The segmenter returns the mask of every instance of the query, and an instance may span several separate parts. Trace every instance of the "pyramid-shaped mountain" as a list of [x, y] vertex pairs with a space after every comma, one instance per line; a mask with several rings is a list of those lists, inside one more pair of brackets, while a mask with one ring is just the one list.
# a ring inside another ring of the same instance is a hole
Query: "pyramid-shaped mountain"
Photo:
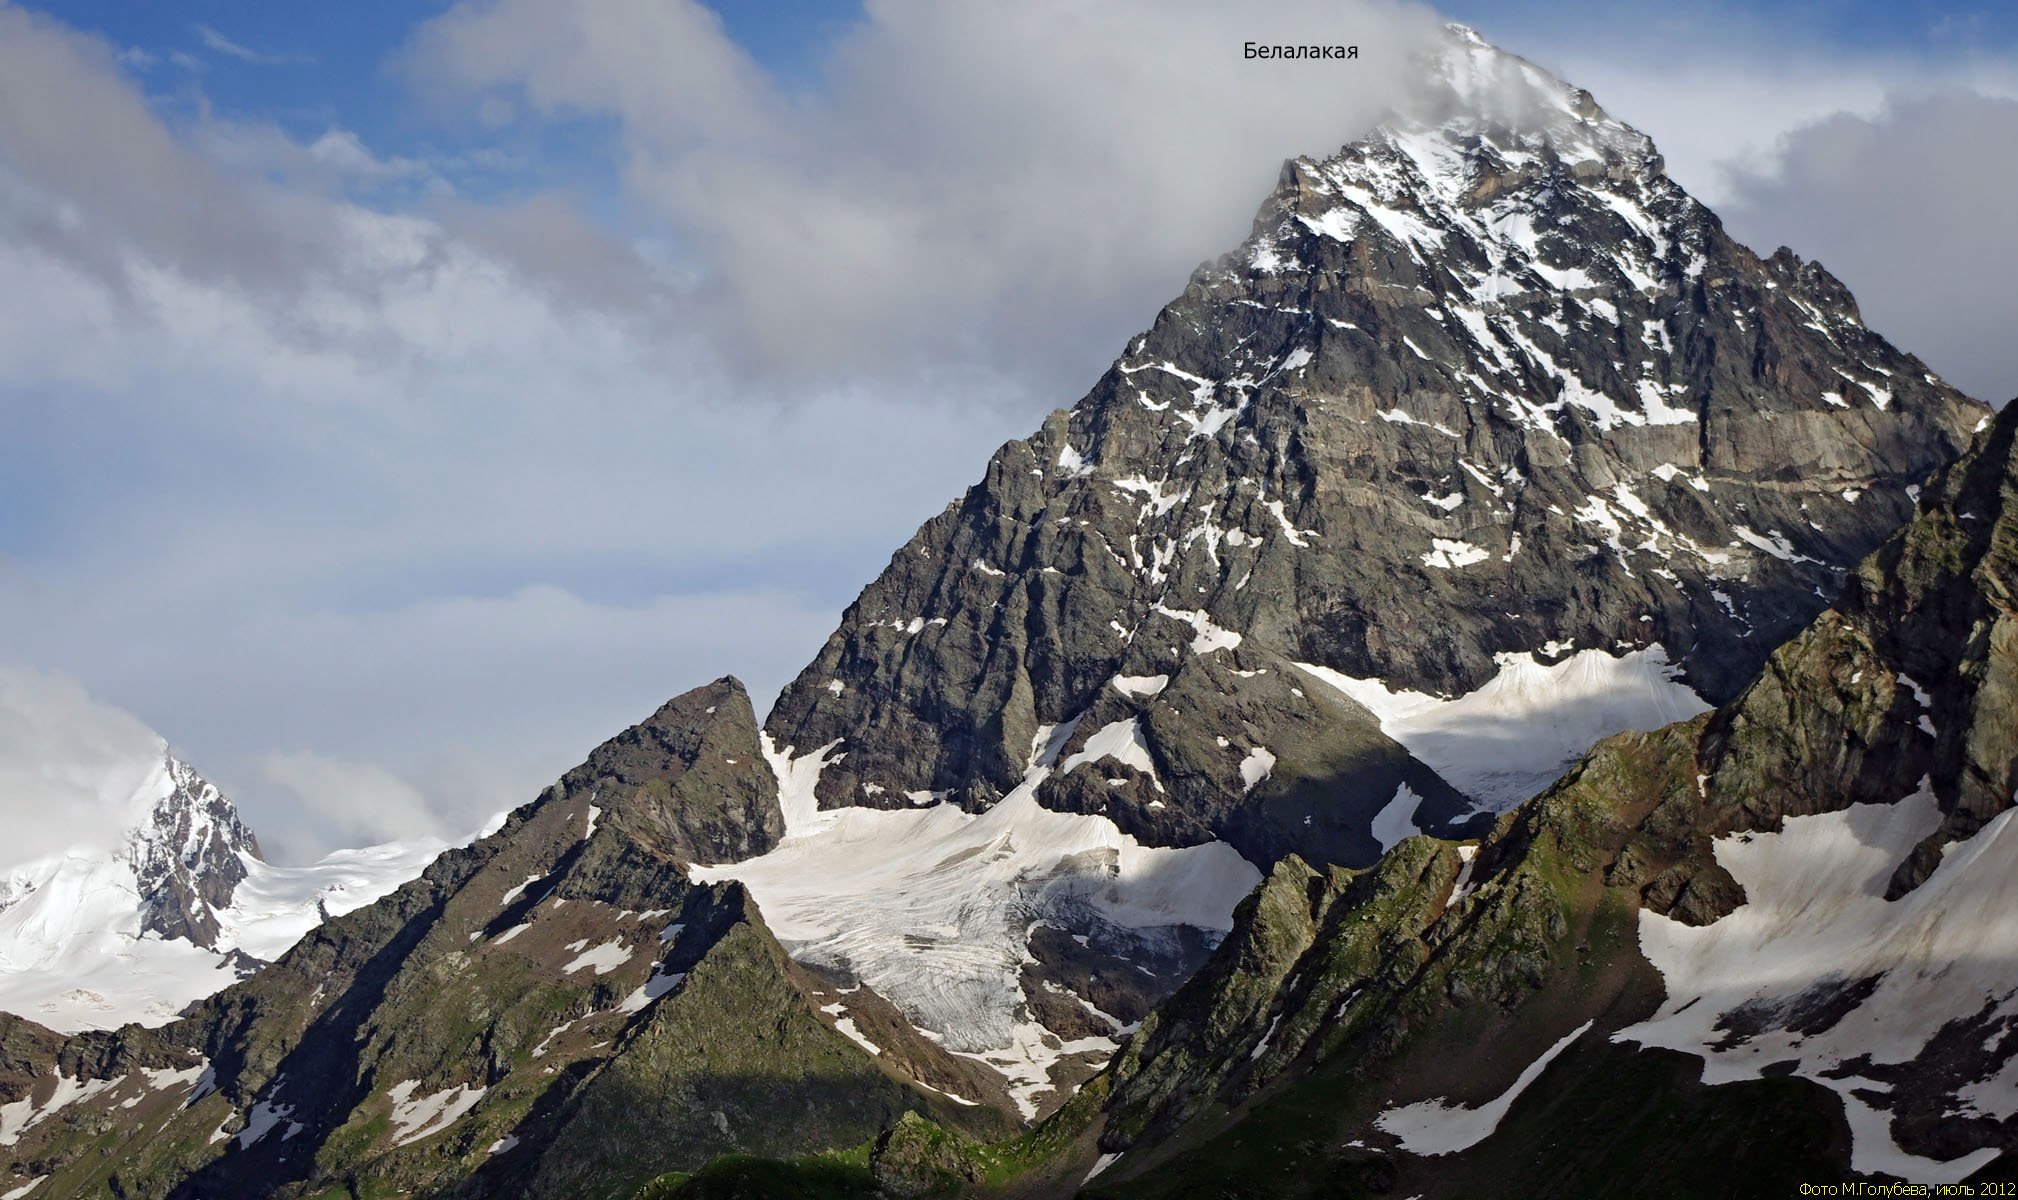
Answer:
[[773, 856], [720, 869], [748, 884], [795, 955], [863, 979], [957, 1049], [983, 1053], [1043, 1108], [1199, 959], [1246, 885], [1282, 856], [1362, 867], [1413, 832], [1482, 833], [1495, 813], [1540, 790], [1603, 735], [1682, 720], [1723, 701], [1840, 592], [1849, 569], [1903, 521], [1925, 476], [1958, 453], [1989, 413], [1863, 325], [1843, 285], [1786, 250], [1760, 258], [1666, 175], [1654, 145], [1575, 88], [1453, 26], [1424, 66], [1425, 84], [1388, 122], [1330, 157], [1289, 162], [1240, 249], [1202, 268], [1076, 407], [995, 453], [984, 479], [896, 553], [767, 720], [795, 835]]
[[[1607, 722], [1658, 724], [1675, 705], [1722, 701], [1841, 588], [1844, 572], [1904, 519], [1917, 481], [1957, 453], [1986, 412], [1864, 326], [1843, 285], [1786, 250], [1759, 258], [1666, 175], [1653, 144], [1571, 86], [1454, 28], [1410, 110], [1329, 158], [1290, 161], [1240, 249], [1202, 268], [1077, 406], [996, 453], [983, 480], [902, 547], [774, 710], [767, 731], [801, 756], [831, 746], [817, 789], [821, 806], [904, 807], [927, 795], [982, 810], [1022, 780], [1040, 731], [1076, 723], [1060, 754], [1120, 744], [1038, 789], [1046, 808], [1106, 815], [1150, 845], [1226, 840], [1258, 864], [1290, 851], [1356, 866], [1376, 858], [1384, 840], [1370, 823], [1404, 785], [1421, 801], [1397, 820], [1435, 829], [1532, 794]], [[1443, 705], [1486, 689], [1460, 746], [1438, 736]]]

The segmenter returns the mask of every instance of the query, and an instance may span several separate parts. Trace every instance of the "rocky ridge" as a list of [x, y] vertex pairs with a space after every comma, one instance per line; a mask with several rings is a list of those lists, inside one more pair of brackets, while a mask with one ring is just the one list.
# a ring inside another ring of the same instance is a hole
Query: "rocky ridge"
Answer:
[[[788, 959], [739, 884], [696, 884], [687, 877], [692, 848], [756, 845], [781, 818], [747, 695], [731, 678], [683, 695], [613, 740], [474, 845], [448, 851], [388, 898], [322, 924], [259, 974], [200, 1003], [183, 1021], [59, 1039], [20, 1021], [0, 1031], [21, 1065], [0, 1064], [0, 1145], [16, 1188], [38, 1178], [37, 1197], [382, 1194], [626, 1197], [657, 1173], [739, 1151], [781, 1156], [866, 1141], [913, 1109], [955, 1127], [998, 1134], [1014, 1126], [999, 1082], [924, 1040], [875, 996], [810, 973]], [[749, 820], [725, 833], [724, 811]]]

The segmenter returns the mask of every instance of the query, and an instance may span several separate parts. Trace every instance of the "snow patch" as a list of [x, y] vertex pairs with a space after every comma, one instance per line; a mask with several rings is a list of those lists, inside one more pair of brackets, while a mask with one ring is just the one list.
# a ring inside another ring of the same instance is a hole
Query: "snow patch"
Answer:
[[1526, 1068], [1507, 1090], [1477, 1109], [1447, 1105], [1440, 1097], [1385, 1111], [1375, 1119], [1375, 1126], [1396, 1137], [1405, 1151], [1426, 1157], [1460, 1152], [1484, 1140], [1494, 1132], [1516, 1099], [1530, 1087], [1559, 1055], [1591, 1028], [1593, 1022], [1587, 1021], [1557, 1042]]
[[821, 1007], [820, 1011], [835, 1018], [835, 1029], [869, 1052], [872, 1056], [879, 1056], [884, 1053], [883, 1048], [869, 1040], [858, 1028], [851, 1016], [845, 1015], [845, 1002], [837, 1002], [833, 1004]]
[[1090, 736], [1080, 751], [1068, 758], [1056, 770], [1060, 776], [1068, 774], [1078, 766], [1104, 759], [1112, 759], [1148, 775], [1159, 791], [1165, 790], [1157, 776], [1140, 718], [1130, 718], [1107, 724]]
[[1243, 793], [1251, 792], [1254, 787], [1269, 777], [1277, 760], [1273, 753], [1262, 747], [1255, 747], [1249, 751], [1239, 764], [1239, 773], [1243, 783]]
[[1370, 709], [1387, 735], [1482, 807], [1500, 812], [1546, 787], [1599, 739], [1630, 729], [1649, 730], [1705, 712], [1711, 707], [1678, 679], [1679, 671], [1659, 644], [1618, 656], [1596, 649], [1581, 650], [1552, 665], [1542, 665], [1532, 653], [1500, 653], [1495, 677], [1471, 693], [1451, 700], [1408, 690], [1391, 690], [1378, 680], [1354, 678], [1321, 666], [1297, 662], [1296, 667]]
[[654, 1001], [671, 992], [686, 977], [684, 973], [661, 974], [662, 964], [654, 964], [652, 976], [644, 984], [630, 994], [617, 1006], [617, 1010], [626, 1014], [634, 1014], [641, 1011]]
[[[237, 1139], [240, 1149], [247, 1149], [261, 1140], [283, 1121], [291, 1117], [294, 1110], [294, 1105], [278, 1105], [266, 1100], [256, 1102], [247, 1116], [245, 1128], [238, 1134]], [[290, 1121], [288, 1130], [283, 1134], [283, 1140], [287, 1140], [300, 1132], [303, 1127], [300, 1123]]]
[[1815, 563], [1821, 561], [1795, 552], [1791, 542], [1777, 529], [1762, 535], [1743, 525], [1733, 525], [1732, 532], [1742, 541], [1783, 561]]
[[17, 1101], [0, 1106], [0, 1146], [16, 1145], [21, 1133], [40, 1124], [73, 1104], [87, 1101], [117, 1085], [119, 1079], [85, 1079], [68, 1077], [57, 1070], [55, 1074], [56, 1082], [48, 1099], [38, 1103], [33, 1100], [32, 1093]]
[[[2018, 809], [2001, 812], [1971, 838], [1946, 846], [1934, 873], [1915, 890], [1891, 902], [1883, 896], [1895, 868], [1943, 819], [1929, 780], [1896, 804], [1858, 804], [1838, 812], [1784, 818], [1780, 831], [1729, 835], [1714, 842], [1715, 859], [1743, 888], [1748, 902], [1708, 926], [1690, 926], [1642, 909], [1639, 924], [1641, 950], [1663, 975], [1668, 997], [1654, 1016], [1613, 1038], [1700, 1055], [1708, 1085], [1759, 1077], [1766, 1066], [1792, 1061], [1794, 1073], [1834, 1090], [1842, 1098], [1853, 1135], [1851, 1168], [1935, 1184], [1957, 1183], [1999, 1153], [1989, 1146], [1946, 1162], [1906, 1154], [1892, 1138], [1889, 1115], [1860, 1092], [1884, 1096], [1892, 1086], [1844, 1066], [1864, 1056], [1877, 1065], [1912, 1061], [1944, 1025], [1987, 1012], [2006, 1021], [2018, 1016], [2007, 954], [1992, 951], [2018, 946]], [[2018, 1085], [2004, 1077], [1970, 1088], [1966, 1100], [1977, 1113], [1998, 1121], [2018, 1113]], [[1823, 1029], [1797, 1017], [1817, 1004], [1849, 1005], [1846, 1013]], [[1727, 1015], [1745, 1017], [1750, 1036], [1732, 1037]]]
[[1432, 538], [1433, 551], [1421, 554], [1421, 560], [1425, 566], [1437, 569], [1450, 570], [1484, 561], [1490, 557], [1489, 552], [1473, 544], [1460, 540]]
[[1116, 691], [1131, 698], [1146, 699], [1160, 694], [1168, 684], [1171, 678], [1166, 674], [1135, 676], [1116, 675], [1111, 682]]
[[[562, 968], [562, 975], [571, 974], [584, 969], [593, 968], [594, 974], [600, 976], [608, 973], [629, 960], [634, 955], [634, 949], [625, 945], [622, 941], [614, 939], [583, 951]], [[583, 944], [578, 942], [570, 945], [568, 949], [577, 949]]]
[[1414, 819], [1423, 799], [1405, 783], [1399, 786], [1390, 800], [1373, 818], [1369, 828], [1372, 835], [1380, 845], [1380, 851], [1384, 855], [1405, 839], [1422, 832]]
[[1194, 610], [1176, 610], [1159, 603], [1154, 606], [1155, 612], [1190, 625], [1196, 633], [1189, 647], [1194, 654], [1202, 655], [1238, 647], [1243, 639], [1241, 634], [1217, 625], [1205, 612]]
[[1313, 530], [1299, 530], [1291, 523], [1286, 514], [1283, 502], [1279, 500], [1267, 500], [1263, 505], [1271, 514], [1282, 531], [1285, 538], [1292, 546], [1307, 548], [1310, 543], [1304, 539], [1308, 536], [1316, 536]]
[[395, 1085], [387, 1094], [393, 1105], [391, 1117], [395, 1146], [406, 1146], [446, 1129], [467, 1114], [484, 1096], [488, 1089], [482, 1087], [460, 1086], [417, 1098], [413, 1094], [419, 1085], [417, 1080], [407, 1080]]

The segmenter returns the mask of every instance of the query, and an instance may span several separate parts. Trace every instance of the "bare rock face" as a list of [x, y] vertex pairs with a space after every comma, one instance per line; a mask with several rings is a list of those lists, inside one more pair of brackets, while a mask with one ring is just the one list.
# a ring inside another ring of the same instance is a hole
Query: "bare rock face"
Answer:
[[1331, 157], [1288, 162], [1240, 249], [1204, 267], [1072, 410], [996, 453], [983, 480], [903, 546], [774, 709], [767, 731], [799, 756], [839, 742], [817, 784], [821, 806], [901, 806], [940, 797], [980, 810], [1007, 793], [1049, 746], [1062, 766], [1038, 791], [1046, 807], [1105, 814], [1153, 845], [1225, 839], [1258, 864], [1295, 852], [1317, 862], [1368, 864], [1384, 847], [1374, 816], [1409, 794], [1414, 828], [1449, 831], [1518, 797], [1482, 797], [1401, 746], [1359, 702], [1292, 666], [1298, 662], [1436, 698], [1470, 694], [1509, 667], [1655, 650], [1705, 702], [1727, 701], [1777, 645], [1830, 603], [1853, 566], [1908, 515], [1915, 485], [1958, 452], [1987, 412], [1865, 327], [1842, 284], [1786, 250], [1758, 257], [1667, 176], [1650, 141], [1539, 69], [1455, 29], [1428, 69], [1434, 84], [1404, 113]]
[[247, 877], [246, 857], [259, 858], [258, 844], [251, 830], [244, 825], [231, 801], [187, 765], [170, 756], [166, 760], [169, 791], [156, 802], [144, 823], [130, 832], [127, 849], [143, 906], [141, 930], [168, 939], [182, 939], [205, 948], [215, 949], [220, 928], [216, 913], [231, 906], [236, 887]]
[[[1927, 483], [1912, 519], [1857, 567], [1837, 604], [1781, 647], [1733, 700], [1699, 719], [1606, 740], [1550, 789], [1509, 813], [1477, 847], [1409, 838], [1371, 870], [1315, 869], [1287, 858], [1244, 905], [1210, 963], [1149, 1017], [1110, 1071], [1101, 1150], [1127, 1153], [1103, 1181], [1134, 1179], [1136, 1195], [1178, 1194], [1257, 1163], [1290, 1179], [1254, 1181], [1270, 1195], [1309, 1196], [1326, 1143], [1359, 1147], [1393, 1177], [1395, 1193], [1533, 1196], [1621, 1161], [1675, 1163], [1677, 1194], [1712, 1194], [1729, 1178], [1865, 1175], [1935, 1183], [2009, 1181], [2018, 1144], [2018, 1099], [2004, 1083], [2018, 1064], [2018, 995], [2011, 989], [2008, 924], [2018, 753], [2018, 404]], [[1581, 1036], [1533, 1101], [1482, 1140], [1425, 1151], [1395, 1114], [1419, 1110], [1423, 1095], [1491, 1094], [1542, 1045]], [[1660, 1114], [1654, 1136], [1617, 1116], [1634, 1110]]]
[[[618, 860], [642, 857], [657, 863], [708, 863], [749, 857], [771, 849], [785, 832], [777, 781], [763, 754], [750, 699], [740, 680], [728, 676], [670, 700], [645, 721], [610, 739], [549, 789], [545, 799], [564, 801], [584, 796], [612, 835], [593, 843], [592, 858], [607, 859], [619, 876]], [[598, 869], [590, 863], [584, 878], [593, 877]]]

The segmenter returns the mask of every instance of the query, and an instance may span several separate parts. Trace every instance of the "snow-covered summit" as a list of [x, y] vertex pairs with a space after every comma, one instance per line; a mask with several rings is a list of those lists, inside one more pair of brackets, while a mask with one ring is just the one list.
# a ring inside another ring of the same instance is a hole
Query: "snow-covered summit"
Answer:
[[124, 856], [133, 869], [144, 906], [142, 928], [166, 938], [181, 938], [204, 948], [214, 948], [219, 933], [217, 912], [231, 906], [236, 888], [246, 878], [247, 863], [260, 859], [257, 842], [229, 799], [163, 746], [161, 767], [137, 793], [137, 798], [157, 794], [144, 817], [128, 831]]
[[[160, 744], [152, 762], [46, 763], [42, 776], [86, 782], [89, 792], [106, 798], [123, 794], [126, 823], [76, 827], [66, 849], [0, 868], [0, 1008], [61, 1031], [167, 1021], [192, 1001], [222, 989], [260, 962], [271, 960], [323, 920], [371, 902], [418, 873], [443, 847], [438, 843], [395, 844], [336, 854], [307, 868], [277, 868], [260, 859], [256, 839], [228, 798]], [[14, 794], [4, 798], [10, 810], [61, 800]]]
[[1569, 83], [1521, 57], [1495, 47], [1467, 25], [1446, 24], [1440, 44], [1428, 54], [1414, 91], [1405, 99], [1387, 128], [1439, 128], [1452, 132], [1469, 132], [1505, 146], [1534, 151], [1545, 145], [1567, 161], [1629, 158], [1658, 170], [1661, 160], [1650, 137], [1604, 112], [1590, 92]]

